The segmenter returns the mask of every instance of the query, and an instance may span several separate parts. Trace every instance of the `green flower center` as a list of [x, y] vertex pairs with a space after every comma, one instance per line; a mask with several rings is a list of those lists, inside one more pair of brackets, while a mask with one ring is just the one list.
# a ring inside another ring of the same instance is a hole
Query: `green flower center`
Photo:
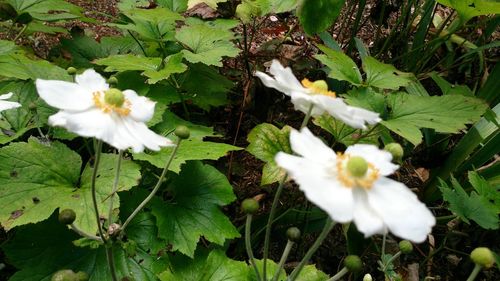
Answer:
[[368, 169], [368, 165], [367, 161], [363, 158], [359, 156], [353, 156], [348, 160], [347, 165], [347, 169], [352, 176], [356, 178], [360, 178], [365, 176]]
[[125, 100], [125, 96], [124, 96], [123, 92], [115, 88], [112, 88], [105, 91], [104, 96], [104, 102], [112, 106], [120, 107], [124, 104]]

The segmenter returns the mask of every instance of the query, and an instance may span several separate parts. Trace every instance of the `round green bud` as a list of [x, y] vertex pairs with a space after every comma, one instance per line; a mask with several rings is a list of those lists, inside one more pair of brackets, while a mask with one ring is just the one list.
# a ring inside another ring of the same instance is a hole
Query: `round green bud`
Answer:
[[401, 160], [404, 154], [404, 151], [402, 147], [399, 143], [388, 143], [384, 148], [384, 149], [392, 154], [394, 160], [398, 161]]
[[108, 77], [107, 82], [109, 84], [116, 85], [118, 83], [118, 79], [114, 76], [113, 76], [109, 78]]
[[125, 100], [125, 96], [124, 96], [123, 92], [115, 88], [111, 88], [106, 91], [105, 92], [104, 99], [107, 104], [117, 106], [115, 107], [120, 107], [124, 104]]
[[75, 221], [76, 217], [76, 213], [71, 209], [65, 209], [60, 212], [58, 217], [59, 221], [60, 222], [64, 224], [71, 224]]
[[256, 199], [250, 198], [248, 198], [244, 200], [243, 201], [241, 204], [241, 209], [247, 214], [253, 214], [257, 212], [259, 208], [259, 204]]
[[362, 280], [365, 281], [373, 281], [373, 280], [372, 276], [368, 273], [366, 274], [365, 274]]
[[367, 161], [363, 158], [359, 156], [353, 156], [348, 160], [347, 165], [347, 169], [352, 176], [357, 177], [364, 177], [368, 169], [368, 165]]
[[74, 278], [76, 278], [75, 274], [72, 270], [66, 269], [62, 270], [60, 270], [53, 274], [51, 278], [51, 281], [72, 281], [79, 280]]
[[181, 125], [176, 128], [174, 133], [178, 138], [183, 139], [188, 139], [190, 135], [190, 131], [188, 127]]
[[324, 80], [317, 80], [315, 81], [314, 81], [312, 85], [314, 86], [312, 87], [325, 91], [329, 90], [328, 89], [328, 85], [326, 81]]
[[66, 70], [69, 75], [75, 75], [77, 73], [77, 69], [73, 67], [68, 67], [67, 70]]
[[89, 279], [89, 277], [87, 273], [82, 271], [80, 271], [75, 274], [75, 276], [77, 281], [88, 281]]
[[478, 247], [471, 252], [470, 256], [473, 262], [478, 265], [485, 268], [489, 268], [493, 266], [495, 261], [493, 254], [489, 248], [485, 247]]
[[301, 231], [296, 227], [291, 227], [287, 229], [286, 233], [287, 237], [290, 241], [297, 242], [301, 237]]
[[363, 264], [359, 256], [355, 255], [348, 255], [344, 260], [344, 266], [351, 272], [358, 272], [362, 270]]
[[408, 254], [412, 252], [413, 250], [413, 246], [411, 242], [407, 240], [403, 240], [399, 242], [399, 247], [400, 251], [404, 254]]

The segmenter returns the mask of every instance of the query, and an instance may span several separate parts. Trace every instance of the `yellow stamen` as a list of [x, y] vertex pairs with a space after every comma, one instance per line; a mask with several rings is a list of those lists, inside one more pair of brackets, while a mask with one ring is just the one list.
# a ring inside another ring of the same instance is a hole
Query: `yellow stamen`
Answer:
[[131, 104], [129, 100], [125, 99], [123, 105], [119, 107], [115, 105], [109, 104], [103, 101], [102, 95], [104, 95], [102, 93], [97, 91], [93, 93], [93, 100], [96, 107], [100, 109], [105, 113], [110, 113], [114, 112], [122, 116], [126, 116], [130, 114], [131, 110]]
[[319, 81], [312, 82], [306, 78], [301, 81], [301, 82], [304, 87], [310, 89], [312, 94], [316, 94], [328, 96], [335, 98], [336, 96], [335, 92], [329, 91], [329, 90], [314, 84]]
[[337, 153], [337, 160], [336, 165], [337, 173], [337, 177], [340, 182], [347, 187], [351, 188], [356, 187], [361, 187], [365, 189], [371, 189], [374, 183], [379, 177], [379, 170], [372, 164], [368, 162], [368, 170], [365, 176], [360, 178], [355, 176], [351, 175], [348, 169], [346, 169], [345, 164], [349, 160], [350, 156], [342, 153]]

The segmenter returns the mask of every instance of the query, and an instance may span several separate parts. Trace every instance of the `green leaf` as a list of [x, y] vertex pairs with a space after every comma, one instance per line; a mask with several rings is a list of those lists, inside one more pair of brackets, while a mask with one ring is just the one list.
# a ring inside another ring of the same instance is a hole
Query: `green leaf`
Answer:
[[500, 213], [500, 186], [493, 186], [476, 172], [473, 171], [468, 172], [468, 177], [469, 181], [474, 188], [477, 193], [482, 197], [485, 205], [489, 205], [492, 209], [496, 210], [496, 213]]
[[352, 59], [346, 55], [341, 51], [333, 50], [327, 47], [322, 45], [318, 45], [321, 51], [325, 53], [324, 55], [317, 55], [314, 57], [327, 66], [330, 70], [328, 76], [335, 79], [343, 81], [347, 81], [352, 84], [358, 86], [362, 84], [362, 77], [358, 67]]
[[280, 129], [271, 124], [263, 123], [253, 128], [247, 138], [249, 144], [246, 150], [262, 161], [266, 162], [263, 168], [261, 181], [261, 185], [271, 184], [282, 179], [285, 175], [285, 171], [278, 167], [274, 159], [276, 154], [281, 151], [291, 154], [292, 153], [289, 141], [289, 136], [291, 128], [292, 127], [286, 126], [280, 130]]
[[13, 42], [8, 40], [0, 40], [0, 55], [3, 55], [12, 53], [17, 52], [21, 52], [20, 48]]
[[405, 138], [415, 145], [418, 145], [422, 140], [422, 134], [419, 128], [430, 128], [443, 133], [455, 133], [464, 128], [466, 124], [473, 123], [479, 119], [488, 106], [482, 101], [476, 98], [459, 95], [433, 96], [427, 97], [410, 95], [403, 93], [396, 93], [388, 96], [388, 100], [389, 106], [392, 110], [388, 119], [381, 122], [384, 126]]
[[124, 14], [133, 21], [133, 23], [125, 24], [109, 24], [127, 30], [137, 32], [142, 37], [147, 40], [160, 41], [170, 40], [174, 39], [175, 29], [175, 22], [180, 21], [184, 19], [181, 15], [166, 8], [157, 7], [153, 9], [131, 9], [124, 11]]
[[150, 78], [146, 81], [150, 84], [154, 84], [162, 80], [168, 79], [171, 74], [180, 73], [184, 73], [187, 69], [187, 65], [182, 63], [183, 57], [183, 53], [177, 53], [169, 56], [164, 59], [164, 67], [159, 70], [146, 70], [143, 74]]
[[243, 281], [247, 280], [248, 273], [249, 269], [245, 262], [237, 261], [229, 259], [221, 250], [214, 250], [208, 254], [202, 253], [197, 253], [193, 260], [181, 255], [172, 256], [170, 260], [172, 264], [168, 269], [159, 275], [160, 281], [223, 281]]
[[219, 3], [226, 2], [229, 0], [188, 0], [188, 8], [192, 8], [198, 4], [203, 3], [207, 4], [210, 7], [214, 9], [217, 9], [217, 4]]
[[213, 243], [220, 245], [227, 239], [239, 237], [239, 233], [219, 208], [235, 200], [231, 186], [224, 175], [211, 166], [196, 162], [187, 162], [181, 172], [168, 187], [174, 199], [165, 202], [158, 197], [153, 200], [151, 207], [156, 218], [160, 237], [172, 245], [172, 250], [180, 252], [190, 257], [194, 256], [198, 241], [201, 236]]
[[[189, 160], [216, 160], [226, 155], [230, 151], [238, 150], [241, 148], [224, 143], [206, 142], [192, 138], [182, 141], [172, 162], [168, 170], [178, 173], [181, 169], [181, 165], [185, 163]], [[144, 153], [134, 153], [133, 155], [134, 159], [146, 161], [159, 168], [163, 168], [173, 151], [174, 147], [167, 147], [162, 149], [158, 152]]]
[[380, 115], [384, 115], [386, 110], [385, 99], [384, 95], [375, 91], [371, 88], [354, 88], [346, 94], [342, 96], [346, 101], [349, 105], [366, 109], [375, 112], [379, 113]]
[[82, 8], [62, 0], [7, 0], [6, 2], [12, 5], [12, 6], [16, 11], [19, 15], [23, 13], [28, 13], [35, 19], [43, 21], [54, 21], [71, 19], [75, 19], [80, 17]]
[[[80, 237], [58, 222], [56, 213], [49, 220], [39, 223], [22, 226], [9, 241], [2, 245], [3, 250], [12, 264], [20, 269], [8, 280], [13, 281], [50, 281], [53, 274], [60, 269], [71, 269], [75, 271], [83, 271], [89, 274], [90, 280], [110, 280], [109, 270], [106, 259], [106, 255], [103, 246], [99, 249], [81, 248], [74, 246], [72, 242]], [[139, 248], [135, 257], [131, 259], [120, 247], [114, 247], [114, 257], [118, 278], [129, 276], [134, 280], [149, 281], [156, 281], [157, 279], [150, 269], [157, 257], [148, 255], [145, 250]], [[144, 236], [150, 229], [142, 229]], [[156, 235], [155, 232], [148, 235]]]
[[385, 64], [379, 61], [372, 57], [365, 57], [363, 60], [363, 69], [367, 75], [366, 80], [366, 84], [371, 87], [374, 87], [382, 89], [391, 89], [396, 90], [409, 84], [411, 81], [409, 74], [402, 72], [398, 70], [393, 66], [389, 64]]
[[335, 142], [341, 143], [345, 145], [345, 146], [349, 146], [357, 143], [378, 144], [378, 134], [374, 133], [372, 136], [358, 139], [359, 135], [359, 130], [351, 127], [328, 114], [322, 114], [324, 115], [317, 116], [313, 119], [313, 123], [331, 134], [334, 138]]
[[164, 7], [165, 7], [172, 11], [181, 13], [186, 11], [187, 10], [187, 6], [188, 0], [156, 0], [156, 3], [161, 6]]
[[315, 267], [315, 265], [306, 265], [302, 270], [296, 280], [299, 281], [325, 281], [329, 280], [329, 276]]
[[215, 135], [213, 128], [205, 126], [194, 124], [188, 121], [182, 119], [173, 113], [169, 111], [165, 111], [163, 115], [163, 119], [164, 121], [155, 126], [154, 129], [155, 131], [160, 132], [164, 135], [168, 133], [173, 132], [178, 126], [182, 125], [188, 127], [190, 131], [190, 139], [202, 141], [204, 137], [211, 136], [221, 136], [216, 134]]
[[[267, 276], [274, 276], [278, 269], [278, 265], [273, 261], [268, 259], [267, 262], [266, 266], [266, 270]], [[255, 281], [259, 280], [256, 275], [254, 269], [249, 270], [249, 276], [248, 280], [251, 281]], [[262, 273], [263, 271], [263, 261], [261, 260], [255, 260], [255, 263], [259, 272]], [[285, 270], [283, 269], [282, 268], [278, 278], [279, 281], [285, 281], [287, 276]]]
[[[298, 9], [298, 14], [299, 20], [304, 30], [308, 35], [312, 35], [324, 31], [331, 26], [340, 14], [342, 7], [344, 6], [345, 0], [303, 0], [300, 5]], [[317, 16], [320, 14], [322, 16]]]
[[0, 77], [3, 76], [9, 78], [15, 78], [23, 80], [32, 79], [32, 80], [41, 79], [46, 79], [70, 81], [71, 77], [67, 74], [66, 70], [59, 67], [44, 60], [32, 60], [21, 54], [15, 54], [4, 55], [0, 55]]
[[246, 23], [250, 22], [253, 17], [265, 15], [271, 13], [282, 13], [294, 10], [297, 6], [299, 1], [297, 0], [244, 0], [237, 6], [236, 10], [236, 14], [242, 21]]
[[[32, 137], [28, 143], [20, 142], [11, 144], [0, 149], [0, 205], [7, 206], [0, 211], [0, 221], [3, 227], [7, 230], [20, 225], [41, 221], [49, 217], [55, 209], [73, 209], [77, 215], [75, 223], [80, 229], [89, 233], [95, 233], [97, 226], [91, 199], [90, 184], [92, 168], [87, 164], [80, 179], [80, 171], [82, 162], [80, 156], [61, 143], [55, 142], [48, 144], [41, 143]], [[111, 192], [113, 183], [116, 155], [103, 154], [96, 183], [100, 213], [108, 212], [109, 201], [106, 200]], [[123, 160], [119, 185], [119, 190], [126, 190], [137, 184], [140, 177], [139, 166], [128, 160]], [[115, 207], [119, 207], [119, 199], [115, 196]], [[81, 186], [76, 185], [81, 181]]]
[[468, 224], [470, 219], [474, 221], [481, 227], [487, 229], [498, 229], [500, 225], [499, 224], [498, 212], [491, 205], [493, 204], [484, 204], [488, 202], [480, 195], [473, 191], [468, 195], [459, 183], [452, 177], [452, 188], [447, 185], [444, 181], [440, 181], [440, 185], [439, 188], [443, 195], [443, 199], [449, 203], [449, 209], [461, 219]]
[[438, 2], [446, 6], [454, 8], [462, 19], [464, 23], [475, 16], [493, 14], [500, 14], [500, 2], [493, 0], [494, 1], [488, 0], [438, 0]]
[[175, 37], [178, 41], [186, 46], [190, 50], [182, 50], [183, 53], [186, 60], [192, 63], [200, 63], [222, 67], [222, 58], [226, 56], [229, 57], [234, 57], [238, 55], [239, 51], [230, 40], [234, 39], [231, 30], [210, 27], [204, 24], [196, 24], [194, 25], [184, 26], [177, 32]]

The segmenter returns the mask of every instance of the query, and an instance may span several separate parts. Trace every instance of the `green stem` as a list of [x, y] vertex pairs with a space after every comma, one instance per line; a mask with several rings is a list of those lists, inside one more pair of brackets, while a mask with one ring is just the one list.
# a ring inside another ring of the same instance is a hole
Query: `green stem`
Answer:
[[382, 272], [383, 271], [385, 274], [385, 270], [386, 272], [388, 266], [394, 262], [394, 260], [396, 260], [402, 253], [403, 252], [399, 251], [393, 256], [384, 264]]
[[349, 272], [349, 270], [345, 267], [344, 266], [341, 270], [332, 277], [326, 281], [332, 281], [341, 280], [339, 279], [343, 277], [343, 276]]
[[27, 28], [28, 26], [29, 25], [25, 24], [20, 31], [15, 37], [13, 41], [14, 42], [16, 42], [19, 38], [24, 32]]
[[87, 233], [79, 229], [76, 225], [72, 224], [70, 224], [70, 228], [76, 233], [83, 237], [93, 240], [100, 241], [102, 242], [102, 239], [100, 237], [93, 235]]
[[383, 260], [383, 256], [385, 255], [386, 241], [386, 235], [384, 232], [383, 237], [382, 243], [381, 256], [381, 260]]
[[117, 275], [116, 274], [116, 270], [114, 260], [113, 250], [112, 247], [113, 243], [112, 242], [107, 245], [106, 246], [106, 256], [111, 275], [113, 281], [118, 281]]
[[100, 220], [100, 218], [97, 201], [96, 194], [96, 181], [99, 163], [100, 161], [102, 149], [102, 142], [101, 140], [97, 140], [93, 170], [91, 181], [91, 189], [92, 201], [94, 209], [99, 235], [103, 242], [106, 242], [107, 240], [104, 235]]
[[277, 281], [283, 268], [285, 263], [294, 244], [294, 242], [290, 240], [288, 240], [284, 250], [281, 258], [279, 262], [278, 268], [273, 277], [272, 281]]
[[280, 195], [283, 189], [285, 181], [286, 181], [287, 177], [286, 173], [285, 175], [280, 182], [277, 190], [275, 194], [269, 215], [265, 234], [264, 246], [263, 261], [263, 280], [266, 281], [266, 272], [268, 253], [269, 246], [270, 240], [271, 229], [273, 222]]
[[139, 205], [133, 212], [126, 220], [124, 224], [122, 225], [121, 230], [124, 231], [127, 226], [136, 215], [145, 207], [154, 196], [160, 187], [168, 171], [168, 169], [173, 159], [176, 154], [182, 140], [182, 139], [179, 138], [175, 147], [170, 157], [167, 162], [165, 167], [162, 172], [162, 173], [155, 186], [151, 192]]
[[308, 110], [308, 111], [305, 116], [301, 125], [300, 129], [301, 129], [307, 126], [308, 123], [311, 117], [311, 114], [314, 107], [314, 103], [313, 105], [312, 102]]
[[121, 164], [123, 152], [122, 150], [119, 150], [117, 164], [116, 163], [115, 175], [112, 192], [110, 196], [109, 210], [108, 213], [108, 228], [112, 223], [112, 221], [114, 197], [117, 191], [118, 187], [119, 180], [120, 174]]
[[250, 260], [250, 264], [251, 264], [255, 272], [257, 280], [260, 281], [262, 280], [256, 264], [251, 245], [251, 229], [252, 215], [248, 214], [246, 219], [245, 236], [245, 243], [247, 254]]
[[289, 281], [293, 281], [296, 279], [303, 268], [325, 239], [335, 224], [336, 223], [329, 218], [331, 217], [328, 217], [326, 221], [325, 225], [322, 231], [314, 243], [307, 252], [299, 264], [292, 272], [287, 280]]
[[470, 275], [467, 279], [466, 281], [471, 281], [475, 280], [475, 279], [481, 270], [481, 266], [476, 264], [473, 270]]

